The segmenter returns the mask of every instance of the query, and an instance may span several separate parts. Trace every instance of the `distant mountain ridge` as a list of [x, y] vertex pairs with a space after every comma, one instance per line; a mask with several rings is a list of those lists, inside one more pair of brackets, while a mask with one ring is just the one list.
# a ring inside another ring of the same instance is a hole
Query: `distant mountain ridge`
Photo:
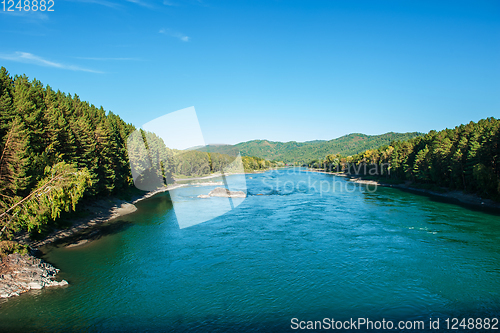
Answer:
[[239, 143], [235, 145], [209, 145], [201, 150], [212, 152], [231, 154], [237, 149], [244, 156], [254, 156], [270, 160], [279, 160], [288, 163], [294, 162], [303, 163], [309, 162], [316, 159], [322, 159], [329, 154], [340, 154], [346, 156], [354, 155], [369, 149], [374, 149], [384, 145], [388, 145], [394, 141], [401, 141], [424, 135], [424, 133], [415, 132], [401, 133], [390, 132], [379, 135], [369, 135], [358, 133], [354, 133], [330, 140], [318, 140], [303, 142], [290, 141], [288, 142], [280, 142], [265, 140], [255, 140]]

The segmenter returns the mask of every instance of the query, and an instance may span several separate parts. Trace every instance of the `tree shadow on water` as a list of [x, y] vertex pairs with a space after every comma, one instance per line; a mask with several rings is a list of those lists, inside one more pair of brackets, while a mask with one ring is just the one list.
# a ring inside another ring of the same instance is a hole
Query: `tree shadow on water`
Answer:
[[87, 228], [67, 237], [56, 241], [51, 244], [51, 246], [62, 248], [62, 247], [71, 248], [78, 247], [82, 245], [87, 244], [91, 242], [99, 239], [103, 237], [119, 233], [131, 227], [133, 223], [129, 221], [121, 220], [112, 220], [99, 225]]

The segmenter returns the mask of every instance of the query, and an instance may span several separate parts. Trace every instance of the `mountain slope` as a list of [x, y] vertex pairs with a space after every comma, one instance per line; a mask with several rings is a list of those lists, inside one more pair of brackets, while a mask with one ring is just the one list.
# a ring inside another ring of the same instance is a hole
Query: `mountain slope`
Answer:
[[265, 140], [255, 140], [239, 143], [233, 146], [227, 145], [211, 145], [203, 149], [211, 152], [228, 153], [236, 149], [240, 151], [243, 156], [255, 156], [270, 160], [280, 160], [287, 163], [293, 162], [304, 163], [316, 159], [320, 159], [329, 154], [354, 155], [369, 149], [373, 149], [392, 142], [406, 140], [422, 135], [422, 133], [415, 132], [407, 133], [398, 133], [391, 132], [380, 135], [367, 135], [358, 133], [354, 133], [335, 139], [327, 141], [318, 140], [306, 142], [277, 142]]

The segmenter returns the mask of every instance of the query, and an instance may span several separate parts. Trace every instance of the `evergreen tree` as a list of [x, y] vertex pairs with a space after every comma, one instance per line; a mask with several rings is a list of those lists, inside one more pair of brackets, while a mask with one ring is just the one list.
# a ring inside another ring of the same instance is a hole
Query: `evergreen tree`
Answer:
[[29, 168], [28, 145], [27, 134], [22, 122], [16, 118], [11, 124], [10, 129], [5, 137], [1, 147], [0, 164], [0, 209], [2, 210], [11, 205], [22, 196], [27, 193], [30, 180], [30, 176], [28, 173]]

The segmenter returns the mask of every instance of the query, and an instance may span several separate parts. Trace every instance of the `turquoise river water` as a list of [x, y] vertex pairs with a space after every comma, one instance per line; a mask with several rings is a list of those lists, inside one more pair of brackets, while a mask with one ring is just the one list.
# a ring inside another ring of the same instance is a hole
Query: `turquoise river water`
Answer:
[[[431, 321], [439, 320], [441, 331], [446, 331], [445, 319], [500, 318], [500, 220], [498, 216], [390, 188], [372, 188], [329, 175], [289, 169], [246, 175], [248, 197], [236, 208], [211, 220], [185, 228], [180, 228], [167, 193], [137, 203], [138, 211], [115, 222], [119, 227], [88, 244], [75, 248], [54, 247], [44, 250], [43, 258], [61, 270], [58, 278], [68, 280], [70, 286], [26, 293], [0, 302], [0, 331], [99, 332], [165, 331], [170, 332], [294, 332], [309, 321], [341, 321], [363, 318], [373, 321], [412, 322], [423, 321], [427, 332], [439, 331], [429, 327]], [[207, 194], [214, 186], [176, 188], [176, 196], [194, 204], [200, 200], [216, 203], [220, 198], [198, 199], [197, 194]], [[371, 327], [351, 327], [350, 331], [368, 331]], [[476, 332], [478, 328], [457, 327], [459, 331]], [[391, 331], [418, 331], [394, 327]]]

